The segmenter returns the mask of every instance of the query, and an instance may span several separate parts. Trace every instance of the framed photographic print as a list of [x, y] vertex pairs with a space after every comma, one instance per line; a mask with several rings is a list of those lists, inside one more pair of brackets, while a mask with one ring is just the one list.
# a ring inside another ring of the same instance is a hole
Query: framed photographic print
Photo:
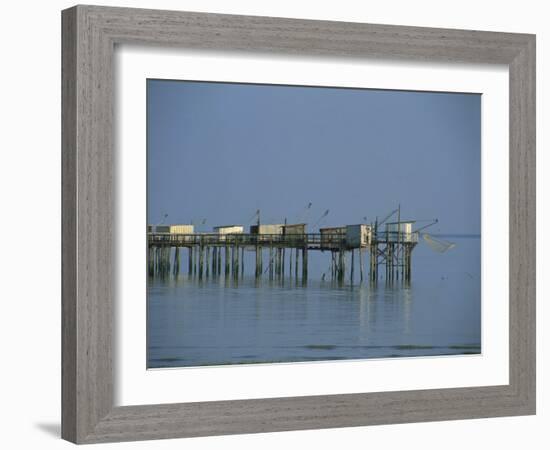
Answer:
[[532, 35], [85, 6], [63, 10], [63, 438], [79, 443], [200, 436], [528, 414], [535, 413], [535, 39]]

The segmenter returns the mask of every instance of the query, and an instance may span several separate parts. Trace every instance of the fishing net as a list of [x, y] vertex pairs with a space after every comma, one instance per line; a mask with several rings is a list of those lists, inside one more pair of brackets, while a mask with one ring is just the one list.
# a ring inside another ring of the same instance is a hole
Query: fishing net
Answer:
[[423, 238], [430, 247], [433, 250], [440, 253], [443, 253], [453, 248], [457, 244], [436, 238], [428, 234], [424, 233]]

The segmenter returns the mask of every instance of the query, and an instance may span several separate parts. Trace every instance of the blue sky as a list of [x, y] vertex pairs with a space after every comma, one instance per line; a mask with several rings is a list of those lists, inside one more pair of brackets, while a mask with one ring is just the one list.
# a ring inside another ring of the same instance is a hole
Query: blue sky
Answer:
[[[400, 203], [404, 219], [439, 218], [439, 223], [431, 232], [480, 234], [481, 138], [481, 96], [476, 94], [436, 93], [357, 89], [215, 83], [161, 80], [147, 80], [148, 186], [148, 223], [156, 224], [168, 213], [167, 223], [207, 222], [198, 229], [205, 232], [216, 225], [233, 223], [247, 225], [256, 210], [261, 209], [262, 223], [306, 220], [312, 226], [328, 208], [330, 213], [319, 225], [324, 226], [358, 223], [386, 215]], [[304, 209], [310, 202], [311, 206], [306, 215]]]

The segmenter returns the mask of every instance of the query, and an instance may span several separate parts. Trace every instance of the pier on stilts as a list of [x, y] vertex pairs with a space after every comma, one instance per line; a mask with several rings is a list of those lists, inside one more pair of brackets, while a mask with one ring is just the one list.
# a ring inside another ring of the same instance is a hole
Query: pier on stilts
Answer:
[[[385, 220], [371, 224], [350, 225], [339, 227], [321, 228], [318, 233], [305, 233], [305, 224], [258, 224], [251, 226], [249, 234], [242, 232], [243, 227], [234, 225], [215, 228], [213, 233], [193, 233], [187, 224], [149, 228], [147, 235], [148, 253], [148, 272], [151, 277], [177, 276], [186, 271], [189, 277], [208, 278], [223, 276], [237, 280], [245, 276], [245, 271], [259, 279], [280, 280], [286, 277], [307, 281], [309, 252], [319, 252], [327, 256], [329, 279], [340, 283], [360, 281], [374, 284], [383, 278], [388, 284], [399, 281], [410, 283], [412, 276], [412, 252], [418, 243], [419, 231], [413, 231], [414, 220], [401, 220], [399, 208], [397, 220], [391, 223]], [[253, 252], [255, 256], [253, 267], [245, 267], [245, 252]], [[182, 266], [187, 259], [187, 268]], [[181, 256], [187, 251], [187, 258]]]

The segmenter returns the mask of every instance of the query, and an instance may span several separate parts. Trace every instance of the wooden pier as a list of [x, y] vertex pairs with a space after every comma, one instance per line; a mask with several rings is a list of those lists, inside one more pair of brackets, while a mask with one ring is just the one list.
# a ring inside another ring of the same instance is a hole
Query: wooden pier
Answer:
[[[353, 239], [347, 234], [341, 231], [314, 233], [292, 234], [273, 234], [241, 233], [235, 234], [201, 233], [183, 234], [179, 233], [147, 232], [148, 252], [148, 274], [153, 277], [182, 274], [182, 251], [187, 250], [187, 273], [200, 279], [221, 276], [237, 278], [244, 276], [245, 270], [249, 270], [256, 278], [283, 279], [287, 276], [306, 281], [308, 277], [308, 255], [310, 251], [325, 253], [330, 264], [330, 279], [343, 283], [348, 278], [353, 283], [358, 269], [360, 282], [366, 281], [365, 264], [366, 253], [369, 255], [368, 278], [372, 284], [384, 278], [389, 283], [400, 280], [409, 283], [412, 275], [412, 252], [418, 242], [418, 232], [403, 232], [401, 222], [396, 226], [389, 225], [385, 231], [370, 229], [367, 238]], [[245, 267], [245, 251], [255, 253], [255, 261], [253, 269]], [[350, 268], [345, 267], [349, 258]]]

